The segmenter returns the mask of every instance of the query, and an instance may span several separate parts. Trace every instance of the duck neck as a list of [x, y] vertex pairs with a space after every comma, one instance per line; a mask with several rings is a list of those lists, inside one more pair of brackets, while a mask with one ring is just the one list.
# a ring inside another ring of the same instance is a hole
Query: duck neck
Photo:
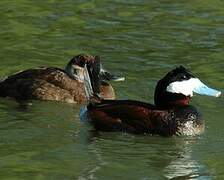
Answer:
[[189, 96], [185, 96], [181, 94], [176, 94], [166, 93], [163, 95], [155, 97], [155, 104], [157, 107], [164, 108], [173, 108], [179, 106], [188, 106], [190, 102], [190, 98], [191, 99]]
[[175, 96], [175, 97], [169, 101], [168, 101], [167, 105], [171, 107], [182, 106], [188, 106], [190, 102], [190, 97], [188, 96], [184, 96], [180, 94], [176, 95]]

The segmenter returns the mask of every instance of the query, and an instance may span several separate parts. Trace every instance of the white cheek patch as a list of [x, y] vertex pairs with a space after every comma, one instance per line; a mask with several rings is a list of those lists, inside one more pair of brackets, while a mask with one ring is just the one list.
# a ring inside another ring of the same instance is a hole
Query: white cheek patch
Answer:
[[174, 82], [169, 84], [166, 89], [168, 91], [166, 92], [177, 93], [182, 94], [186, 96], [191, 96], [192, 98], [193, 94], [193, 90], [198, 87], [202, 85], [205, 85], [197, 78], [192, 78], [188, 80]]
[[192, 78], [188, 80], [174, 82], [169, 84], [166, 89], [168, 93], [169, 92], [174, 93], [178, 93], [182, 94], [186, 96], [193, 96], [193, 92], [203, 95], [206, 95], [215, 97], [219, 97], [221, 95], [221, 91], [216, 90], [211, 88], [207, 86], [203, 83], [197, 78]]

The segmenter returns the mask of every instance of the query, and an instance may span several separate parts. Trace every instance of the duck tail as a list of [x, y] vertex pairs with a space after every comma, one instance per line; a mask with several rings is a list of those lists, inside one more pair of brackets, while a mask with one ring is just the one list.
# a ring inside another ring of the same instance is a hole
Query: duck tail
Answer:
[[99, 75], [100, 71], [100, 60], [98, 59], [96, 59], [96, 61], [90, 64], [86, 64], [84, 68], [84, 83], [86, 98], [88, 103], [91, 104], [95, 104], [102, 101], [100, 100], [102, 100], [99, 94], [100, 92], [100, 84], [101, 84]]

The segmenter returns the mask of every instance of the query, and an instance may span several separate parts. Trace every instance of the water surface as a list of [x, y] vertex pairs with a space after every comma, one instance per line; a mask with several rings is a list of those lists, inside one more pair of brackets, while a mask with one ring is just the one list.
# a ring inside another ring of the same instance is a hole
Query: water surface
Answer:
[[[115, 0], [111, 1], [97, 0], [93, 1], [69, 0], [62, 1], [50, 0], [42, 1], [26, 0], [8, 1], [2, 0], [0, 4], [0, 70], [1, 78], [20, 70], [38, 66], [55, 66], [63, 68], [70, 58], [80, 53], [85, 53], [101, 55], [103, 63], [107, 69], [119, 74], [126, 76], [126, 82], [113, 84], [117, 91], [118, 98], [125, 99], [134, 99], [153, 102], [153, 94], [156, 83], [163, 75], [173, 68], [181, 64], [189, 68], [207, 84], [223, 91], [224, 59], [224, 2], [220, 0], [149, 0]], [[10, 99], [0, 99], [0, 179], [7, 179], [148, 179], [224, 179], [224, 149], [223, 112], [224, 104], [223, 97], [215, 98], [195, 96], [192, 103], [202, 111], [206, 124], [206, 130], [204, 134], [198, 137], [177, 137], [167, 138], [147, 136], [139, 136], [121, 133], [96, 133], [89, 124], [80, 122], [79, 115], [80, 107], [61, 103], [34, 101], [28, 105], [22, 105]]]

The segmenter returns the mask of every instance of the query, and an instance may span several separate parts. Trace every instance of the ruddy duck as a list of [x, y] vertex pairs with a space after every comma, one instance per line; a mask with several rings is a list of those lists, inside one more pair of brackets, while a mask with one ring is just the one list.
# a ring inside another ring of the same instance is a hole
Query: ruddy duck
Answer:
[[[104, 100], [97, 98], [92, 98], [92, 99], [87, 107], [87, 115], [94, 126], [96, 130], [105, 131], [120, 131], [139, 134], [141, 133], [150, 134], [155, 134], [164, 136], [181, 135], [198, 135], [204, 131], [204, 123], [201, 115], [194, 106], [189, 105], [190, 100], [193, 95], [193, 92], [200, 94], [217, 97], [221, 95], [221, 92], [210, 88], [204, 84], [188, 70], [182, 66], [180, 66], [166, 74], [157, 84], [154, 97], [155, 105], [133, 100]], [[87, 80], [85, 84], [89, 84]], [[93, 72], [89, 72], [90, 75]], [[86, 91], [90, 94], [91, 92]]]
[[[96, 64], [100, 64], [99, 74], [97, 74], [101, 80], [99, 85], [99, 93], [103, 98], [108, 99], [114, 99], [115, 97], [114, 89], [112, 87], [107, 81], [113, 80], [117, 81], [124, 80], [124, 78], [120, 78], [113, 75], [103, 69], [98, 56], [82, 55], [78, 55], [71, 59], [64, 70], [59, 68], [51, 67], [46, 67], [30, 69], [17, 73], [8, 77], [0, 82], [0, 97], [12, 97], [18, 100], [38, 99], [39, 100], [49, 100], [65, 102], [70, 103], [82, 103], [86, 102], [86, 97], [84, 88], [83, 77], [84, 66], [87, 65], [87, 68], [93, 70]], [[91, 82], [94, 83], [94, 80]]]

